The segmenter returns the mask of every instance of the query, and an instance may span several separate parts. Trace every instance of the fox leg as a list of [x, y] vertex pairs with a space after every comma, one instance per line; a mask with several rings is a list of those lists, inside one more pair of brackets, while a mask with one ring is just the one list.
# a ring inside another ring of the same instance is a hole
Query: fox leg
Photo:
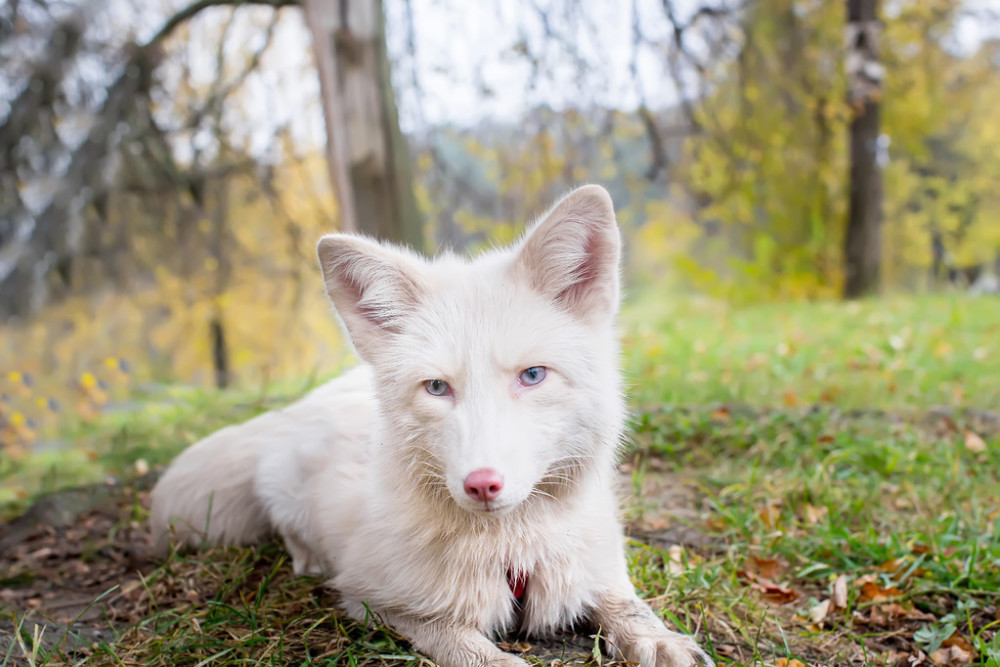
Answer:
[[431, 658], [440, 667], [526, 667], [529, 663], [516, 656], [501, 650], [482, 633], [473, 627], [456, 625], [441, 621], [427, 621], [402, 615], [379, 615], [383, 621], [409, 640], [416, 649]]
[[599, 625], [609, 644], [624, 655], [627, 660], [637, 663], [643, 667], [683, 667], [714, 666], [713, 662], [691, 637], [667, 629], [660, 618], [633, 592], [609, 591], [600, 597], [592, 617], [595, 624]]

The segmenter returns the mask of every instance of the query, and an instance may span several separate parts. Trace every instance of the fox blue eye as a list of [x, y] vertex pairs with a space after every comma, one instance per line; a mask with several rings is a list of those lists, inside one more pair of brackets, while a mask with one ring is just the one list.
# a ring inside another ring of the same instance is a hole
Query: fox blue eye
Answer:
[[536, 366], [524, 370], [520, 373], [519, 381], [522, 385], [529, 386], [539, 385], [546, 377], [546, 368], [541, 366]]
[[434, 380], [429, 380], [424, 383], [425, 388], [428, 393], [434, 396], [446, 396], [451, 394], [452, 392], [450, 385], [445, 381], [438, 379], [432, 379]]

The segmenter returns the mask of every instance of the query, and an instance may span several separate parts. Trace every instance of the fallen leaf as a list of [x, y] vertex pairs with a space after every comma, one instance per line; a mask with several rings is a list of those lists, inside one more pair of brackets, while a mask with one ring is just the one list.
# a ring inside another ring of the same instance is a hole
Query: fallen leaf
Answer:
[[26, 560], [43, 560], [57, 554], [56, 550], [50, 547], [43, 547], [25, 556]]
[[498, 645], [501, 650], [509, 652], [520, 653], [527, 653], [532, 649], [532, 645], [526, 642], [521, 641], [517, 642], [499, 642]]
[[774, 579], [779, 575], [781, 567], [778, 560], [771, 558], [759, 558], [755, 556], [751, 556], [750, 563], [752, 571], [761, 577], [767, 579]]
[[835, 441], [835, 437], [831, 434], [822, 434], [817, 438], [817, 442], [822, 443], [832, 443]]
[[778, 584], [770, 580], [759, 576], [752, 572], [741, 570], [737, 572], [737, 576], [748, 581], [752, 588], [759, 591], [766, 600], [779, 604], [785, 604], [793, 601], [798, 598], [798, 593], [792, 590]]
[[810, 504], [806, 504], [804, 510], [807, 524], [811, 525], [815, 525], [821, 522], [828, 516], [829, 508], [825, 506], [819, 507]]
[[793, 658], [792, 659], [786, 658], [778, 658], [775, 663], [775, 667], [808, 667], [805, 663]]
[[948, 414], [943, 412], [939, 414], [942, 422], [948, 430], [955, 432], [959, 432], [959, 427], [952, 417]]
[[975, 649], [971, 643], [962, 635], [956, 630], [950, 637], [942, 642], [942, 647], [957, 647], [970, 654], [975, 652]]
[[718, 644], [714, 646], [714, 648], [716, 653], [721, 655], [728, 656], [733, 656], [737, 655], [738, 651], [736, 646], [729, 644]]
[[[870, 622], [876, 625], [888, 625], [899, 619], [908, 618], [912, 617], [910, 610], [897, 603], [887, 603], [871, 607], [869, 614], [869, 618]], [[929, 618], [933, 620], [933, 615]]]
[[791, 390], [787, 390], [784, 394], [784, 402], [786, 406], [791, 407], [796, 407], [799, 403], [799, 399], [797, 395]]
[[973, 662], [974, 653], [968, 652], [957, 646], [953, 646], [950, 648], [951, 654], [951, 658], [952, 664], [968, 664]]
[[683, 573], [685, 569], [684, 562], [684, 548], [679, 545], [671, 545], [668, 550], [668, 557], [664, 565], [667, 572], [673, 575], [678, 575]]
[[814, 606], [810, 611], [810, 620], [815, 624], [821, 624], [825, 619], [829, 612], [834, 606], [831, 600], [827, 599]]
[[879, 571], [887, 573], [893, 573], [899, 570], [904, 565], [905, 561], [901, 558], [897, 558], [880, 564], [877, 568]]
[[972, 655], [956, 646], [948, 648], [939, 648], [930, 654], [930, 658], [933, 663], [937, 665], [962, 665], [972, 663]]
[[711, 412], [711, 419], [715, 421], [719, 421], [728, 422], [730, 419], [730, 410], [726, 407], [721, 407]]
[[780, 509], [775, 504], [769, 503], [762, 507], [759, 513], [760, 518], [765, 525], [770, 528], [774, 528], [778, 525], [780, 518]]
[[131, 579], [133, 580], [128, 580], [121, 585], [120, 589], [121, 595], [127, 596], [134, 591], [141, 589], [141, 581], [136, 579]]
[[847, 580], [846, 575], [841, 574], [834, 581], [831, 601], [835, 609], [846, 609], [848, 597], [847, 588]]
[[876, 603], [900, 597], [904, 594], [900, 589], [893, 587], [884, 588], [880, 586], [872, 581], [865, 581], [861, 587], [861, 593], [859, 599], [860, 602], [872, 602]]
[[966, 449], [972, 453], [981, 453], [985, 451], [987, 447], [986, 442], [979, 435], [972, 431], [967, 429], [964, 434], [964, 440]]
[[819, 397], [819, 403], [835, 403], [837, 395], [841, 392], [838, 388], [830, 388], [822, 391]]

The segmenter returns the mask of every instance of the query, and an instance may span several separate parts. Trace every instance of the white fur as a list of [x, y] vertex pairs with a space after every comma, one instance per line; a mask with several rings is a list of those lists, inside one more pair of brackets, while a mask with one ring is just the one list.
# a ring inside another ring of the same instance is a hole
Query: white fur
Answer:
[[[610, 198], [602, 188], [588, 185], [568, 195], [514, 247], [493, 251], [471, 261], [447, 255], [431, 261], [356, 236], [324, 236], [318, 250], [329, 295], [364, 364], [286, 408], [218, 432], [182, 453], [153, 490], [153, 534], [167, 536], [171, 518], [178, 536], [188, 542], [254, 542], [272, 529], [283, 535], [296, 571], [328, 574], [349, 614], [363, 620], [369, 608], [444, 667], [528, 664], [499, 650], [489, 638], [519, 622], [527, 634], [542, 634], [585, 620], [595, 625], [624, 656], [646, 667], [684, 666], [711, 662], [690, 638], [669, 631], [635, 592], [628, 575], [614, 489], [615, 462], [624, 420], [615, 321], [618, 302], [619, 237]], [[489, 504], [473, 500], [462, 488], [467, 474], [488, 467], [503, 476], [503, 491]], [[527, 572], [529, 581], [519, 620], [506, 572]], [[524, 369], [536, 366], [548, 369], [543, 383], [528, 387], [517, 380]], [[431, 396], [426, 381], [446, 380], [453, 394]]]

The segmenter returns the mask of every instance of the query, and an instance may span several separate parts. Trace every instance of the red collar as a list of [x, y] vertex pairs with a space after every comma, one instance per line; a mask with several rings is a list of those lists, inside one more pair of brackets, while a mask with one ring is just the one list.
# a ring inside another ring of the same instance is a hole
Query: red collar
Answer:
[[516, 601], [521, 602], [525, 595], [528, 582], [528, 577], [527, 573], [522, 571], [516, 572], [512, 569], [508, 569], [507, 574], [507, 579], [509, 587]]

